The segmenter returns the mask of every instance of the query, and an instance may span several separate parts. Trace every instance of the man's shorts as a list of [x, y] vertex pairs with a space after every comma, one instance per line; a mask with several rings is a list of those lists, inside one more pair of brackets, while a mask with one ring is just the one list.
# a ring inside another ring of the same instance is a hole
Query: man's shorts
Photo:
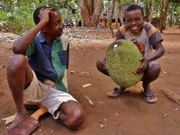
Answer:
[[31, 83], [28, 88], [24, 90], [24, 104], [33, 103], [39, 103], [44, 106], [48, 108], [48, 112], [51, 113], [54, 119], [58, 119], [59, 116], [61, 112], [57, 109], [61, 106], [62, 103], [70, 101], [73, 101], [78, 103], [79, 102], [70, 95], [70, 94], [60, 91], [56, 89], [51, 86], [46, 85], [42, 83], [37, 79], [36, 75], [32, 69], [33, 75], [33, 79]]

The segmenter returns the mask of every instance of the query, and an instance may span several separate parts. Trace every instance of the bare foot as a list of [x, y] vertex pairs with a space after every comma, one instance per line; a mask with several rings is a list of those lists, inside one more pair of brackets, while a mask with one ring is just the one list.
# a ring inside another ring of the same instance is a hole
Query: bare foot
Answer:
[[8, 128], [8, 130], [10, 130], [16, 126], [20, 123], [28, 116], [29, 116], [28, 112], [26, 111], [20, 113], [17, 113], [15, 120], [10, 124], [10, 126]]

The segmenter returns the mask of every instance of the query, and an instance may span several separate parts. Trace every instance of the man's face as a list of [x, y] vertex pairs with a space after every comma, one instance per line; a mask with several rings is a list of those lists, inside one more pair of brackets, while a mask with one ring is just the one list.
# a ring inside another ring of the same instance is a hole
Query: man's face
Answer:
[[58, 12], [54, 12], [54, 13], [55, 14], [51, 15], [49, 24], [46, 26], [47, 30], [47, 34], [52, 37], [60, 37], [62, 35], [64, 26], [63, 26], [61, 18]]
[[143, 28], [143, 26], [144, 22], [141, 10], [132, 10], [134, 11], [130, 11], [126, 12], [126, 24], [128, 28], [131, 32], [132, 34], [136, 35], [140, 34]]

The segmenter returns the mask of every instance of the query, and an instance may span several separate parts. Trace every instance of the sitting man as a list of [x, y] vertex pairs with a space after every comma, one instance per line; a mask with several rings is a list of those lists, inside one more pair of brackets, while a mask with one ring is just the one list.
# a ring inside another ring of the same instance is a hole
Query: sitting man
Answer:
[[62, 37], [58, 38], [62, 35], [64, 26], [63, 26], [61, 18], [57, 10], [53, 8], [46, 7], [40, 7], [35, 10], [33, 15], [36, 26], [29, 30], [25, 35], [21, 37], [16, 41], [14, 43], [13, 49], [14, 55], [10, 57], [9, 61], [9, 65], [7, 69], [7, 80], [13, 96], [17, 110], [17, 114], [14, 122], [10, 125], [9, 129], [11, 129], [23, 120], [28, 114], [24, 104], [33, 103], [39, 103], [47, 108], [49, 113], [52, 114], [53, 118], [58, 120], [66, 126], [72, 129], [76, 129], [83, 123], [85, 118], [85, 114], [77, 100], [75, 99], [68, 93], [64, 78], [66, 69], [68, 65], [68, 43]]

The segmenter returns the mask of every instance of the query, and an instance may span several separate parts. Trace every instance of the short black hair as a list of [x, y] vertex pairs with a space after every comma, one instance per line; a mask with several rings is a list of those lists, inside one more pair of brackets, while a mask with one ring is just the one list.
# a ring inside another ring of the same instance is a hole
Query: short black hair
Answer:
[[[33, 19], [35, 24], [37, 25], [40, 21], [39, 15], [40, 11], [42, 8], [47, 9], [45, 8], [50, 8], [52, 7], [43, 6], [36, 8], [33, 14]], [[57, 11], [57, 9], [53, 8], [52, 9], [52, 11]]]
[[136, 4], [132, 4], [129, 6], [128, 7], [125, 11], [125, 14], [130, 11], [139, 10], [142, 12], [142, 16], [144, 16], [144, 12], [142, 7]]

